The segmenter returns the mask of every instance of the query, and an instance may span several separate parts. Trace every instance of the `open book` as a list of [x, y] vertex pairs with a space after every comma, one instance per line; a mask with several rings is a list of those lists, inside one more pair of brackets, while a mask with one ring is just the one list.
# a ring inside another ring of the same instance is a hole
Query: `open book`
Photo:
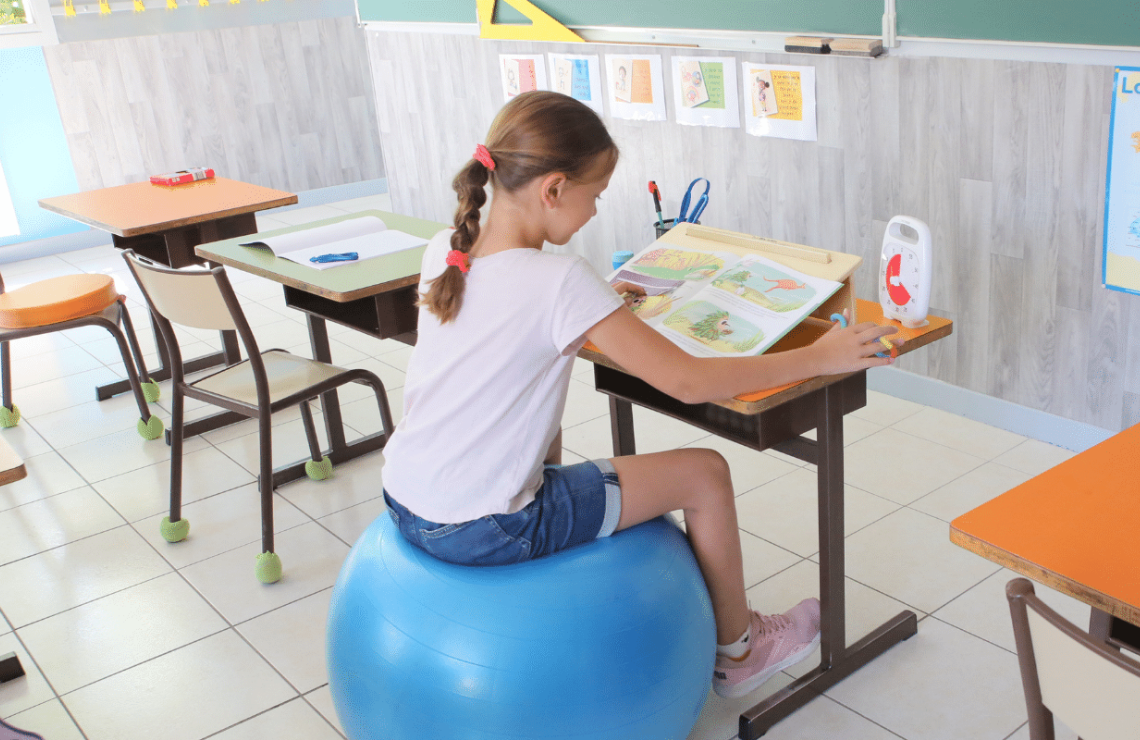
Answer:
[[[376, 216], [360, 216], [335, 223], [273, 236], [259, 236], [251, 241], [239, 242], [240, 246], [258, 246], [267, 247], [277, 256], [320, 270], [357, 262], [425, 245], [429, 240], [389, 228]], [[355, 252], [359, 257], [354, 261], [328, 262], [311, 263], [310, 258], [328, 254], [338, 254]]]
[[841, 287], [841, 283], [804, 274], [772, 260], [756, 254], [742, 255], [732, 252], [698, 251], [658, 241], [643, 250], [608, 277], [611, 284], [624, 281], [644, 287], [646, 295], [636, 299], [632, 308], [636, 314], [680, 347], [696, 356], [723, 357], [760, 355], [815, 310]]

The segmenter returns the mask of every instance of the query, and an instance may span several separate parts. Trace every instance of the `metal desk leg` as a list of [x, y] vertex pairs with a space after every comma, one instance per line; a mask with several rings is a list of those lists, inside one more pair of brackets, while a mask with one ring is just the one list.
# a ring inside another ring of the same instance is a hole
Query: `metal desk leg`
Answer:
[[897, 643], [917, 632], [917, 616], [913, 611], [905, 610], [847, 649], [845, 631], [845, 570], [842, 407], [842, 388], [835, 383], [819, 391], [816, 457], [819, 504], [821, 633], [821, 665], [741, 715], [739, 723], [740, 740], [752, 740], [765, 734], [769, 728]]
[[609, 395], [611, 427], [614, 453], [615, 457], [635, 454], [634, 427], [631, 402]]
[[[371, 452], [383, 449], [389, 439], [383, 431], [363, 437], [351, 443], [346, 442], [338, 392], [333, 390], [321, 395], [322, 410], [330, 448], [324, 453], [334, 465], [342, 463]], [[331, 352], [325, 319], [307, 312], [310, 337], [314, 360], [331, 363]], [[273, 475], [273, 486], [279, 486], [306, 476], [305, 465], [307, 459], [275, 469]]]

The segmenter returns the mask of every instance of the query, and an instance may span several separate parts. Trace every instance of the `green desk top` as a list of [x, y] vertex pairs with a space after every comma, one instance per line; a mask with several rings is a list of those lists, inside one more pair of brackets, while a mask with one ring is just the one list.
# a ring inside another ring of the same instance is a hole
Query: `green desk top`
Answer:
[[319, 270], [277, 257], [266, 247], [246, 247], [239, 244], [261, 237], [270, 237], [335, 223], [357, 217], [369, 215], [378, 217], [390, 228], [429, 239], [448, 225], [377, 210], [368, 210], [300, 225], [199, 245], [195, 250], [197, 255], [207, 260], [264, 277], [291, 287], [342, 303], [374, 295], [417, 283], [425, 246], [326, 270]]

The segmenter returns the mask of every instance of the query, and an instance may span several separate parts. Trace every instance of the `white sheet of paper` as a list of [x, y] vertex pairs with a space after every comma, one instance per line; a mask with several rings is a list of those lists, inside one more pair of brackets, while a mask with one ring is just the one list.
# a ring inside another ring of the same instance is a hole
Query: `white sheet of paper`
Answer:
[[[285, 253], [307, 248], [315, 245], [324, 248], [328, 243], [385, 231], [387, 227], [380, 218], [373, 216], [362, 216], [331, 224], [266, 238], [260, 238], [238, 243], [242, 246], [265, 246], [270, 248], [276, 256], [284, 256]], [[319, 254], [330, 253], [326, 249]]]
[[[278, 255], [282, 258], [320, 270], [354, 264], [369, 259], [406, 250], [427, 244], [428, 240], [395, 230], [386, 230], [381, 232], [364, 234], [332, 242], [328, 242]], [[355, 251], [358, 255], [358, 260], [318, 263], [310, 262], [311, 257], [327, 254], [336, 254]]]

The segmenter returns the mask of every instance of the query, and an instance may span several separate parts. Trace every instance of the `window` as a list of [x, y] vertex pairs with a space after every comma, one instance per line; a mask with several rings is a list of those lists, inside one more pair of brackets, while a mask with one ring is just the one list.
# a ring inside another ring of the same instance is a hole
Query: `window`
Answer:
[[37, 45], [52, 45], [58, 43], [55, 26], [48, 0], [0, 0], [0, 48]]
[[0, 237], [16, 236], [20, 234], [20, 230], [2, 167], [0, 167]]

